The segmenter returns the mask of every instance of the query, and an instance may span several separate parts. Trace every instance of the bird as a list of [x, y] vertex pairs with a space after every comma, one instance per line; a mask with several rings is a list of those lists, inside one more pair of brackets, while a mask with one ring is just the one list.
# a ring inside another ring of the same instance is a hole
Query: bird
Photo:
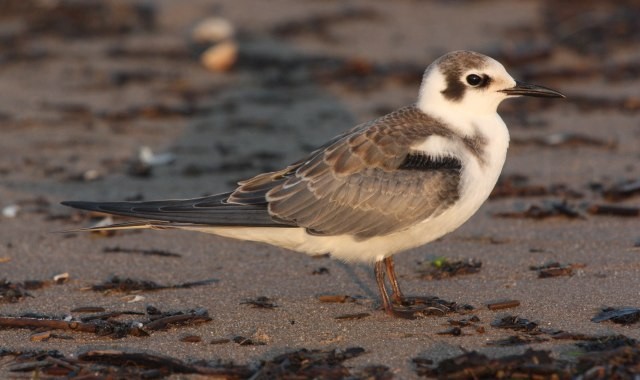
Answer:
[[[392, 316], [411, 317], [416, 315], [410, 298], [401, 291], [394, 268], [393, 255], [431, 242], [458, 228], [476, 212], [489, 196], [503, 168], [509, 143], [509, 133], [506, 125], [497, 112], [498, 105], [505, 99], [522, 96], [564, 98], [563, 94], [552, 89], [515, 80], [497, 60], [477, 52], [461, 50], [450, 52], [436, 59], [424, 72], [416, 102], [373, 120], [362, 123], [338, 135], [303, 158], [277, 171], [263, 173], [239, 182], [235, 189], [225, 193], [190, 199], [124, 202], [64, 201], [63, 205], [85, 210], [136, 218], [132, 221], [88, 230], [147, 228], [191, 230], [237, 239], [260, 242], [311, 255], [329, 254], [334, 258], [349, 262], [372, 263], [383, 310]], [[392, 292], [388, 293], [387, 280]]]

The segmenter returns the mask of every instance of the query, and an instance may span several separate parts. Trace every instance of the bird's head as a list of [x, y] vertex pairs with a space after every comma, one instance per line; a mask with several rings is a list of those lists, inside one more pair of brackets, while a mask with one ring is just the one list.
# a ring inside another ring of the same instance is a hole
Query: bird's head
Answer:
[[541, 86], [523, 83], [513, 79], [499, 62], [487, 56], [472, 51], [455, 51], [442, 56], [427, 68], [424, 75], [419, 97], [418, 105], [423, 111], [433, 114], [461, 113], [473, 116], [495, 113], [500, 102], [509, 97], [522, 96], [548, 97], [555, 98], [565, 96], [558, 92]]

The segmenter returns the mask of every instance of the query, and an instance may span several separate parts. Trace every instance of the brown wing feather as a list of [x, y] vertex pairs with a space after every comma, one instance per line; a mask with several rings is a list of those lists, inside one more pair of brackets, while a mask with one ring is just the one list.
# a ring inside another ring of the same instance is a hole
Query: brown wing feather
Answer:
[[410, 151], [410, 146], [430, 135], [453, 137], [453, 133], [437, 121], [412, 106], [397, 111], [379, 119], [358, 126], [338, 137], [300, 161], [281, 171], [261, 175], [240, 183], [238, 189], [229, 196], [229, 202], [244, 204], [260, 201], [268, 203], [270, 215], [279, 220], [287, 221], [306, 228], [312, 233], [326, 235], [352, 234], [359, 238], [365, 238], [387, 234], [404, 229], [431, 216], [437, 215], [457, 200], [457, 190], [460, 179], [459, 167], [441, 167], [428, 170], [400, 170]]

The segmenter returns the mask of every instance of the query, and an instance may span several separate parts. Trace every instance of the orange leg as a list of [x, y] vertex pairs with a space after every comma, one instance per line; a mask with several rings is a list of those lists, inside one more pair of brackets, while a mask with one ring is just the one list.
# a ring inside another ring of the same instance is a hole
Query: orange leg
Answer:
[[393, 292], [392, 296], [394, 303], [399, 304], [403, 304], [404, 300], [404, 296], [401, 290], [400, 290], [396, 275], [395, 273], [394, 264], [392, 257], [387, 257], [383, 260], [386, 266], [386, 269]]
[[384, 310], [389, 314], [393, 315], [394, 313], [393, 307], [391, 304], [387, 291], [385, 283], [385, 265], [384, 261], [377, 261], [375, 264], [375, 276], [376, 280], [381, 296]]

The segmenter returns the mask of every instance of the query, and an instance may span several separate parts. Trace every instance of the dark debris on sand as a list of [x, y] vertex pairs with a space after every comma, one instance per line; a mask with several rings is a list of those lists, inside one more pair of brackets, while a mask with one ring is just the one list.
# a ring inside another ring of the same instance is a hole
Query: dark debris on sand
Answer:
[[[634, 379], [640, 376], [640, 345], [637, 341], [621, 336], [603, 337], [596, 341], [577, 344], [582, 350], [576, 361], [565, 360], [552, 357], [549, 351], [536, 350], [529, 348], [525, 353], [495, 358], [491, 358], [476, 351], [466, 352], [458, 356], [441, 361], [437, 366], [433, 366], [431, 361], [426, 358], [413, 358], [416, 373], [420, 376], [431, 378], [448, 379], [571, 379], [597, 380], [620, 379]], [[510, 337], [497, 343], [522, 344], [536, 343], [536, 339], [517, 337]]]
[[271, 360], [263, 362], [260, 369], [251, 377], [254, 379], [281, 379], [285, 378], [298, 379], [318, 378], [333, 379], [339, 379], [349, 377], [351, 374], [347, 367], [343, 366], [344, 361], [361, 355], [366, 351], [362, 348], [358, 347], [353, 347], [342, 350], [337, 349], [328, 351], [303, 349], [277, 356]]
[[475, 308], [468, 304], [461, 304], [451, 301], [447, 301], [434, 296], [406, 296], [403, 300], [403, 304], [394, 304], [395, 315], [402, 318], [410, 319], [414, 319], [427, 316], [443, 316], [450, 313], [455, 313], [465, 315], [473, 311]]
[[112, 247], [104, 247], [102, 251], [105, 253], [116, 253], [137, 254], [141, 254], [147, 256], [177, 257], [183, 256], [180, 254], [159, 249], [141, 249], [125, 248], [118, 246]]
[[277, 307], [278, 307], [273, 300], [265, 296], [259, 296], [259, 297], [252, 299], [246, 299], [240, 303], [250, 305], [255, 308], [266, 309], [273, 309]]
[[614, 323], [626, 325], [637, 323], [640, 319], [640, 309], [632, 307], [624, 307], [618, 308], [608, 307], [602, 309], [601, 312], [592, 318], [592, 321], [598, 323], [605, 321], [610, 321]]
[[121, 278], [117, 276], [112, 276], [103, 283], [92, 285], [88, 290], [110, 293], [125, 293], [143, 291], [153, 291], [169, 289], [176, 289], [191, 288], [197, 286], [202, 286], [212, 284], [219, 281], [215, 279], [210, 279], [198, 281], [181, 283], [172, 285], [161, 285], [152, 281], [144, 280], [137, 280], [129, 278]]
[[487, 342], [487, 345], [492, 346], [498, 346], [502, 347], [523, 345], [527, 345], [531, 344], [545, 342], [550, 340], [544, 337], [538, 336], [529, 336], [517, 335], [513, 335], [505, 338], [494, 340]]
[[587, 265], [578, 263], [574, 264], [561, 264], [558, 262], [549, 262], [539, 266], [530, 266], [529, 269], [538, 273], [538, 278], [544, 278], [564, 276], [572, 276], [574, 273], [574, 269], [584, 268]]
[[437, 259], [427, 262], [420, 263], [417, 270], [421, 279], [428, 280], [439, 280], [455, 276], [477, 273], [479, 272], [482, 265], [481, 261], [473, 259], [450, 261], [445, 258], [437, 258]]
[[487, 308], [492, 311], [518, 307], [519, 307], [521, 303], [519, 300], [505, 299], [507, 300], [498, 300], [487, 303]]
[[147, 306], [147, 318], [143, 320], [130, 319], [126, 320], [120, 320], [115, 318], [128, 315], [143, 315], [143, 313], [128, 311], [107, 312], [95, 315], [76, 318], [27, 314], [19, 316], [0, 316], [0, 328], [26, 328], [38, 331], [49, 331], [53, 330], [74, 331], [94, 334], [98, 336], [107, 336], [115, 339], [130, 336], [149, 336], [153, 331], [164, 330], [173, 326], [190, 326], [211, 321], [207, 310], [200, 308], [185, 310], [162, 312], [151, 306]]
[[501, 176], [498, 182], [490, 195], [490, 199], [506, 198], [513, 197], [528, 197], [551, 196], [556, 196], [565, 199], [578, 199], [584, 196], [581, 192], [574, 190], [563, 184], [553, 184], [549, 186], [530, 184], [528, 177], [520, 174], [505, 176]]
[[514, 315], [507, 315], [497, 319], [491, 323], [491, 326], [495, 328], [512, 330], [521, 333], [518, 335], [513, 335], [508, 337], [487, 342], [487, 345], [492, 346], [513, 346], [530, 344], [544, 342], [550, 340], [550, 338], [541, 336], [548, 332], [539, 328], [538, 323], [530, 321], [527, 319]]
[[0, 357], [13, 357], [7, 368], [13, 374], [26, 373], [38, 374], [47, 378], [84, 379], [161, 379], [173, 374], [197, 374], [214, 378], [237, 379], [246, 379], [254, 372], [247, 366], [237, 365], [215, 361], [187, 362], [168, 356], [145, 352], [114, 350], [90, 350], [82, 352], [76, 358], [69, 356], [65, 356], [56, 351], [0, 351]]
[[0, 350], [0, 357], [13, 357], [8, 363], [8, 370], [13, 373], [30, 373], [53, 377], [63, 377], [69, 379], [104, 378], [148, 379], [165, 378], [173, 374], [200, 375], [209, 378], [240, 379], [341, 379], [345, 378], [360, 379], [377, 379], [384, 380], [393, 378], [389, 368], [379, 365], [366, 366], [360, 373], [353, 373], [344, 365], [345, 361], [363, 354], [365, 350], [359, 347], [354, 347], [341, 350], [312, 350], [302, 349], [285, 353], [261, 362], [257, 367], [213, 360], [185, 361], [171, 357], [148, 352], [125, 351], [116, 349], [104, 350], [90, 350], [79, 353], [76, 358], [65, 356], [57, 351], [16, 351]]
[[[488, 342], [489, 346], [507, 346], [536, 344], [553, 340], [573, 340], [580, 351], [576, 360], [563, 360], [552, 358], [548, 352], [529, 349], [524, 354], [492, 359], [474, 351], [465, 353], [457, 357], [445, 360], [434, 367], [426, 365], [416, 365], [419, 374], [442, 378], [468, 379], [513, 378], [568, 379], [633, 379], [640, 375], [640, 343], [634, 339], [621, 335], [597, 336], [571, 333], [566, 331], [540, 328], [538, 324], [517, 316], [507, 315], [491, 323], [492, 327], [510, 329], [521, 334]], [[615, 310], [604, 309], [610, 312]]]
[[476, 333], [481, 334], [485, 333], [485, 329], [484, 326], [479, 325], [480, 319], [476, 315], [472, 315], [461, 319], [449, 319], [448, 324], [453, 327], [443, 331], [436, 333], [442, 335], [449, 335], [454, 336], [469, 335], [465, 334], [465, 330], [468, 330], [468, 328], [473, 328]]
[[575, 345], [587, 352], [594, 352], [615, 350], [621, 347], [630, 346], [638, 346], [639, 342], [637, 340], [621, 335], [609, 335], [611, 336], [592, 337], [588, 336], [583, 338], [584, 342], [579, 342]]
[[427, 366], [415, 361], [417, 374], [420, 376], [444, 379], [502, 379], [519, 378], [526, 379], [531, 378], [535, 375], [543, 375], [547, 378], [554, 374], [561, 374], [562, 370], [556, 366], [548, 351], [538, 351], [529, 349], [524, 354], [492, 359], [483, 354], [474, 351], [468, 352], [453, 358], [443, 360], [434, 368]]
[[363, 313], [344, 314], [334, 317], [337, 320], [343, 321], [350, 320], [357, 320], [365, 318], [370, 316], [370, 314], [368, 313]]
[[267, 345], [266, 344], [266, 343], [242, 336], [235, 336], [232, 340], [239, 345], [244, 346]]
[[603, 189], [602, 196], [607, 200], [617, 202], [640, 194], [640, 179], [635, 179], [637, 180], [632, 180], [621, 182], [607, 188]]
[[640, 216], [640, 207], [627, 206], [617, 205], [595, 204], [588, 207], [587, 212], [592, 215], [600, 215], [622, 217], [636, 217]]
[[571, 219], [584, 219], [584, 216], [582, 212], [574, 206], [564, 201], [550, 200], [546, 200], [539, 204], [532, 204], [527, 207], [521, 207], [516, 210], [494, 213], [494, 217], [509, 218], [520, 218], [543, 219], [554, 217], [565, 217]]
[[538, 323], [530, 321], [524, 318], [519, 317], [514, 315], [507, 315], [492, 322], [491, 326], [496, 328], [507, 329], [524, 332], [530, 333], [535, 333], [539, 332]]
[[44, 281], [34, 280], [27, 280], [23, 282], [14, 283], [4, 279], [0, 279], [0, 303], [15, 303], [27, 297], [31, 296], [26, 290], [35, 290], [43, 288], [48, 284]]

